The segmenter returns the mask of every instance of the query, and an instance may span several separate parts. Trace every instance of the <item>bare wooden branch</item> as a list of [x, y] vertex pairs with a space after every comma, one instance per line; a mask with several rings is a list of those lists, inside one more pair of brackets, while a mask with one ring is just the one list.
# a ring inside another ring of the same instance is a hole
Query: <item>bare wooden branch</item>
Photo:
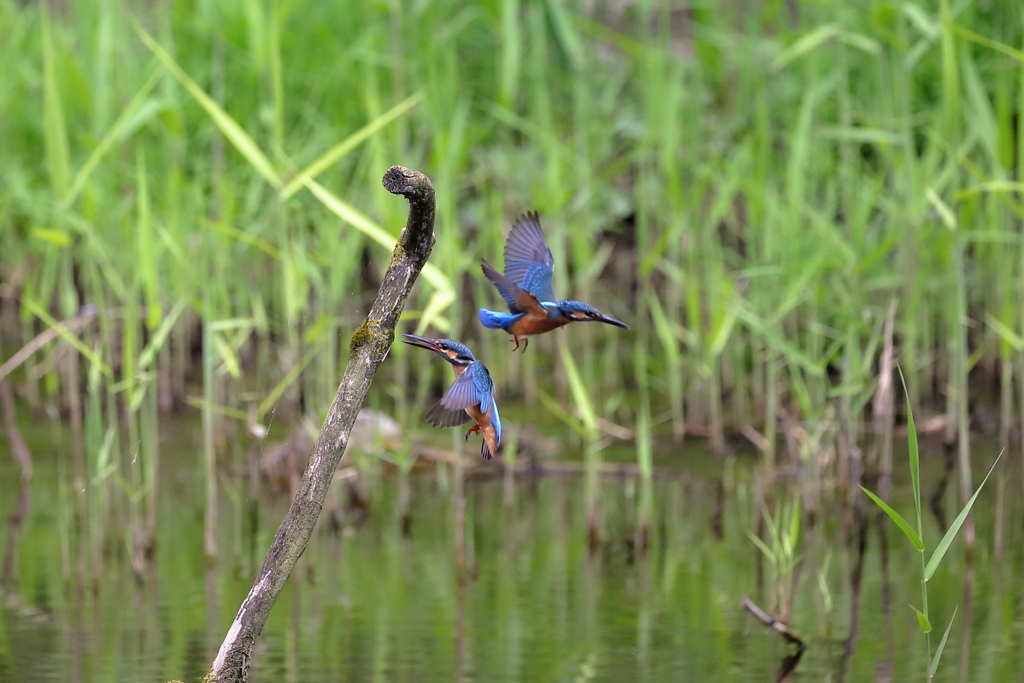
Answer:
[[351, 430], [377, 368], [386, 356], [394, 339], [396, 326], [408, 295], [434, 244], [434, 189], [430, 180], [418, 171], [393, 165], [385, 174], [382, 182], [387, 191], [406, 197], [410, 205], [408, 221], [401, 234], [367, 320], [351, 337], [349, 361], [290, 508], [275, 537], [250, 591], [239, 609], [204, 682], [246, 682], [254, 643], [264, 627], [270, 611], [294, 566], [306, 547], [322, 509], [328, 489], [347, 444]]
[[778, 633], [788, 642], [796, 644], [801, 651], [805, 648], [802, 640], [790, 631], [785, 623], [772, 617], [766, 613], [748, 598], [745, 596], [742, 601], [742, 606], [752, 615], [764, 624], [764, 625]]
[[58, 325], [47, 329], [35, 337], [0, 366], [0, 380], [5, 378], [37, 351], [66, 331], [77, 335], [92, 320], [96, 317], [96, 311], [92, 310], [81, 314], [62, 322]]

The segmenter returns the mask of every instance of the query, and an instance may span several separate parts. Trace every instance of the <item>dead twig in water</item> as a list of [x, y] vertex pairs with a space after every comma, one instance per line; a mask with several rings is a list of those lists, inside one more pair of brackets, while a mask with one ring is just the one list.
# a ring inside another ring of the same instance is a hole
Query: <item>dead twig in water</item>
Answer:
[[247, 680], [254, 645], [266, 622], [272, 607], [297, 561], [305, 549], [323, 507], [328, 489], [348, 442], [350, 433], [377, 368], [387, 355], [394, 338], [394, 331], [408, 295], [432, 249], [435, 200], [431, 181], [418, 171], [393, 165], [385, 174], [382, 183], [389, 192], [406, 197], [410, 204], [407, 226], [403, 229], [367, 320], [351, 337], [349, 361], [287, 515], [278, 530], [248, 595], [241, 605], [204, 682], [234, 682]]
[[787, 625], [764, 612], [745, 595], [741, 605], [752, 615], [767, 627], [781, 635], [786, 642], [796, 645], [796, 651], [784, 657], [776, 674], [776, 683], [783, 681], [795, 668], [799, 662], [805, 649], [803, 641], [789, 630]]
[[800, 649], [804, 649], [804, 644], [802, 640], [791, 632], [786, 624], [770, 616], [762, 610], [745, 595], [742, 601], [742, 606], [751, 614], [769, 628], [777, 632], [788, 642], [796, 644]]

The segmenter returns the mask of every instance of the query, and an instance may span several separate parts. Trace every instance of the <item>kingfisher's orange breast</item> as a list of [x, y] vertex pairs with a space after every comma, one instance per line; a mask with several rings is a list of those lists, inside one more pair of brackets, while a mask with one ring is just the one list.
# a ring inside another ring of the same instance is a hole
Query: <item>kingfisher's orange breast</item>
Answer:
[[491, 421], [491, 413], [482, 413], [479, 404], [467, 408], [466, 411], [481, 429], [481, 433], [483, 438], [487, 444], [490, 451], [493, 455], [497, 453], [498, 443], [497, 431]]
[[559, 328], [567, 324], [569, 320], [562, 316], [553, 318], [546, 315], [540, 316], [534, 316], [527, 314], [508, 328], [508, 332], [518, 337], [539, 335]]

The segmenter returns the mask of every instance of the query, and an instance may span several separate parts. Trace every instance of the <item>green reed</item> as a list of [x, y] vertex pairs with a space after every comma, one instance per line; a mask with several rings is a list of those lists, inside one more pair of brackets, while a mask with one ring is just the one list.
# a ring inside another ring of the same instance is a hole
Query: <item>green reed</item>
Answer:
[[[915, 549], [920, 553], [921, 575], [922, 608], [911, 606], [917, 615], [920, 629], [925, 638], [927, 655], [927, 680], [934, 679], [956, 612], [955, 608], [947, 627], [933, 654], [930, 634], [932, 629], [928, 603], [928, 584], [961, 528], [967, 524], [974, 503], [1002, 455], [997, 456], [985, 478], [965, 503], [957, 516], [927, 559], [922, 522], [920, 467], [918, 440], [912, 412], [908, 398], [907, 402], [908, 434], [908, 457], [915, 504], [916, 528], [904, 519], [899, 513], [880, 498], [862, 486], [864, 493], [885, 512], [907, 537]], [[965, 540], [969, 553], [974, 539]]]
[[[437, 248], [406, 314], [409, 327], [443, 334], [471, 323], [467, 337], [510, 400], [554, 402], [583, 427], [587, 462], [598, 463], [604, 421], [634, 429], [656, 449], [662, 436], [682, 439], [690, 425], [721, 452], [726, 432], [749, 426], [773, 460], [781, 411], [825, 439], [833, 399], [855, 442], [867, 403], [889, 303], [898, 299], [895, 334], [916, 410], [947, 410], [949, 437], [961, 441], [961, 482], [967, 481], [968, 376], [999, 379], [1005, 420], [1010, 384], [1024, 376], [1024, 313], [1011, 302], [1024, 284], [1024, 246], [1019, 237], [1024, 151], [1013, 157], [1014, 123], [1024, 105], [1024, 31], [1012, 3], [801, 7], [791, 14], [761, 2], [745, 10], [696, 8], [675, 31], [668, 2], [641, 3], [618, 18], [572, 3], [301, 4], [287, 7], [256, 0], [228, 6], [164, 4], [150, 9], [73, 0], [68, 9], [0, 2], [0, 36], [17, 66], [0, 76], [0, 235], [4, 273], [17, 273], [24, 342], [89, 302], [101, 309], [75, 376], [87, 378], [87, 481], [97, 480], [100, 451], [118, 410], [113, 369], [92, 380], [96, 360], [118, 371], [143, 436], [139, 492], [152, 491], [159, 472], [156, 442], [144, 440], [162, 421], [154, 406], [163, 381], [177, 400], [208, 407], [207, 482], [216, 482], [217, 414], [244, 410], [241, 394], [257, 390], [260, 420], [302, 399], [308, 417], [321, 415], [345, 349], [338, 342], [360, 322], [365, 296], [405, 218], [378, 188], [381, 170], [396, 162], [425, 169], [438, 187]], [[498, 296], [479, 274], [478, 257], [499, 262], [503, 235], [520, 211], [538, 208], [556, 261], [555, 292], [588, 301], [634, 325], [630, 332], [575, 325], [513, 357], [504, 336], [473, 324], [475, 306], [498, 306]], [[33, 409], [70, 403], [74, 378], [45, 372], [55, 341], [20, 367], [17, 379]], [[426, 363], [394, 363], [398, 396], [384, 397], [382, 409], [416, 416], [399, 404], [430, 384]], [[179, 302], [183, 308], [145, 368], [139, 356]], [[108, 448], [119, 464], [137, 444], [117, 428]], [[210, 333], [209, 327], [233, 318], [257, 323]], [[646, 373], [647, 409], [636, 393], [638, 372]], [[646, 363], [635, 361], [641, 338], [649, 343]], [[193, 361], [190, 344], [198, 334], [205, 348]], [[561, 343], [572, 343], [573, 370]], [[932, 390], [949, 385], [948, 402]]]

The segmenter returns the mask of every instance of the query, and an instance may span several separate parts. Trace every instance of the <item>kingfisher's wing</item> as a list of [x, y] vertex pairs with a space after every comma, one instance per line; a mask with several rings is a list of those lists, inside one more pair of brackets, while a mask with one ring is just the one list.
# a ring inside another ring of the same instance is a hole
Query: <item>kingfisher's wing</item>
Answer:
[[481, 261], [483, 274], [491, 281], [507, 303], [510, 313], [517, 315], [523, 313], [533, 313], [539, 315], [546, 315], [546, 311], [538, 300], [537, 296], [522, 288], [505, 276], [499, 273], [487, 261]]
[[[440, 405], [451, 410], [462, 410], [476, 405], [480, 402], [477, 396], [476, 386], [474, 380], [473, 374], [468, 370], [460, 375], [450, 387], [440, 401]], [[470, 366], [471, 370], [476, 363]]]
[[429, 410], [426, 415], [427, 421], [434, 426], [443, 428], [452, 427], [464, 424], [472, 419], [466, 411], [466, 409], [479, 403], [475, 384], [470, 372], [467, 371], [460, 375], [447, 391], [438, 403]]
[[441, 428], [447, 428], [459, 426], [471, 421], [472, 419], [465, 410], [449, 410], [443, 407], [440, 402], [432, 407], [425, 415], [427, 422], [433, 426]]
[[481, 260], [481, 268], [486, 278], [494, 285], [508, 305], [510, 313], [517, 314], [522, 312], [517, 305], [517, 293], [520, 289], [516, 284], [500, 273], [485, 260]]
[[471, 365], [463, 375], [463, 377], [470, 377], [472, 383], [475, 396], [474, 404], [479, 403], [482, 414], [490, 412], [493, 406], [493, 402], [494, 384], [487, 369], [481, 362], [477, 361]]
[[504, 253], [505, 266], [504, 271], [505, 276], [518, 286], [533, 295], [540, 301], [557, 302], [552, 289], [553, 258], [550, 250], [547, 246], [540, 226], [539, 215], [533, 211], [520, 217], [514, 224], [505, 244]]

